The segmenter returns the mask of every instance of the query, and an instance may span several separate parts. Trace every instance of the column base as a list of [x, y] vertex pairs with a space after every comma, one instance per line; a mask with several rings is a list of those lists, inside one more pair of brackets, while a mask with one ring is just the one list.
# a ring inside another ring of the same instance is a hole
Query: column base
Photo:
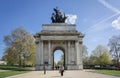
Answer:
[[82, 70], [83, 69], [83, 65], [82, 64], [80, 65], [67, 65], [67, 70]]
[[[83, 65], [82, 64], [80, 65], [67, 65], [65, 68], [65, 70], [82, 70], [83, 69]], [[36, 65], [35, 69], [36, 71], [43, 70], [44, 70], [44, 65]], [[45, 66], [46, 70], [53, 70], [53, 66], [51, 65], [47, 65]]]
[[[44, 65], [36, 65], [35, 68], [36, 71], [43, 70], [44, 70]], [[46, 70], [52, 70], [53, 68], [52, 67], [54, 66], [49, 65], [45, 65]]]

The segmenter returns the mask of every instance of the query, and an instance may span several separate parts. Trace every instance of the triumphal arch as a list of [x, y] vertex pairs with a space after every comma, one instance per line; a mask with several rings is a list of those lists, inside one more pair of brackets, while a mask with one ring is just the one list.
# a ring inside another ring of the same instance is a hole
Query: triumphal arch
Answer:
[[65, 14], [64, 14], [57, 9], [59, 8], [54, 8], [54, 12], [51, 17], [52, 23], [50, 24], [43, 24], [42, 27], [42, 31], [38, 33], [35, 34], [37, 35], [34, 35], [36, 42], [35, 40], [36, 44], [36, 70], [42, 70], [44, 69], [44, 65], [47, 65], [47, 68], [46, 69], [51, 70], [55, 67], [53, 67], [54, 65], [54, 51], [57, 50], [62, 50], [64, 54], [64, 63], [65, 69], [70, 70], [83, 69], [82, 58], [82, 40], [84, 36], [84, 35], [76, 30], [76, 25], [74, 24], [69, 24], [65, 23], [66, 18], [67, 18]]

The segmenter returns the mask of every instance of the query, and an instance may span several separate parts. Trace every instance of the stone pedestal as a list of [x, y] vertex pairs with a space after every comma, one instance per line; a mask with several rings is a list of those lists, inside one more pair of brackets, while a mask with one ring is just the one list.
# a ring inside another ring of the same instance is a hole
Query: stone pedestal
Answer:
[[44, 66], [44, 64], [45, 64], [47, 68], [45, 69], [52, 70], [54, 67], [53, 63], [54, 51], [57, 50], [62, 50], [64, 54], [64, 59], [65, 57], [64, 61], [65, 69], [72, 70], [74, 70], [83, 69], [82, 62], [82, 39], [84, 36], [84, 35], [76, 30], [76, 26], [74, 24], [58, 23], [54, 23], [50, 24], [43, 24], [42, 27], [42, 31], [39, 33], [38, 33], [34, 36], [36, 40], [36, 55], [37, 53], [36, 60], [36, 70], [43, 70]]

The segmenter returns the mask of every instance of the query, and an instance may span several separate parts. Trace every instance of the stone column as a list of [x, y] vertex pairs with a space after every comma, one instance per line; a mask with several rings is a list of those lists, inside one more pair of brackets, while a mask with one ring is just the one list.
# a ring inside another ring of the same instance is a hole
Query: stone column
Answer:
[[48, 61], [50, 65], [51, 63], [51, 42], [49, 40], [48, 46], [49, 50], [48, 48], [49, 54], [49, 61]]
[[68, 55], [66, 56], [68, 56], [67, 67], [68, 70], [71, 69], [70, 63], [71, 61], [72, 55], [70, 55], [71, 53], [70, 46], [70, 42], [69, 40], [67, 44], [68, 48], [67, 46], [67, 51]]
[[[65, 61], [65, 66], [66, 66], [65, 69], [67, 69], [67, 65], [68, 65], [68, 48], [67, 48], [67, 44], [65, 45], [65, 52], [64, 52], [64, 56], [66, 56], [64, 57], [66, 59], [64, 60]], [[67, 42], [68, 43], [68, 42]]]
[[80, 53], [79, 46], [79, 42], [77, 40], [75, 43], [76, 51], [76, 56], [77, 54], [76, 58], [76, 62], [78, 66], [80, 63]]
[[52, 63], [51, 59], [52, 61], [51, 54], [51, 41], [49, 41], [48, 44], [48, 51], [49, 55], [48, 53], [49, 57], [48, 62], [49, 63], [48, 68], [49, 70], [52, 69], [52, 65], [51, 61]]
[[40, 48], [39, 46], [40, 50], [40, 55], [41, 59], [40, 57], [41, 61], [40, 59], [41, 62], [41, 65], [45, 64], [43, 62], [43, 41], [41, 39], [40, 44]]
[[83, 69], [82, 57], [82, 41], [79, 42], [80, 54], [80, 69]]
[[51, 50], [50, 55], [51, 59], [50, 57], [51, 61], [50, 59], [51, 63], [51, 69], [53, 69], [54, 60], [53, 57], [54, 57], [53, 46], [54, 43], [51, 41], [50, 42], [50, 48]]
[[70, 41], [68, 41], [68, 64], [70, 64], [71, 55], [70, 54]]

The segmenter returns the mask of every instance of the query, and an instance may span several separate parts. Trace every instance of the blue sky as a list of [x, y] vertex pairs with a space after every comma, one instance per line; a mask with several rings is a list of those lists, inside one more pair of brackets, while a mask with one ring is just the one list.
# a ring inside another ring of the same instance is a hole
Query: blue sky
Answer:
[[54, 53], [54, 60], [56, 63], [61, 60], [61, 56], [64, 55], [63, 51], [61, 50], [56, 50]]
[[41, 31], [41, 28], [42, 24], [50, 24], [51, 22], [50, 18], [54, 8], [57, 6], [60, 10], [64, 12], [68, 15], [70, 15], [73, 17], [69, 18], [73, 20], [68, 23], [75, 23], [76, 25], [76, 29], [80, 32], [81, 32], [86, 35], [85, 36], [82, 43], [88, 47], [89, 54], [98, 44], [107, 45], [108, 43], [109, 38], [110, 38], [114, 35], [120, 35], [120, 4], [119, 6], [120, 0], [74, 0], [76, 1], [70, 0], [50, 0], [52, 1], [44, 0], [0, 0], [0, 59], [3, 55], [5, 45], [3, 41], [4, 34], [5, 35], [10, 34], [11, 31], [16, 28], [20, 26], [21, 26], [25, 29], [32, 34], [34, 34]]

